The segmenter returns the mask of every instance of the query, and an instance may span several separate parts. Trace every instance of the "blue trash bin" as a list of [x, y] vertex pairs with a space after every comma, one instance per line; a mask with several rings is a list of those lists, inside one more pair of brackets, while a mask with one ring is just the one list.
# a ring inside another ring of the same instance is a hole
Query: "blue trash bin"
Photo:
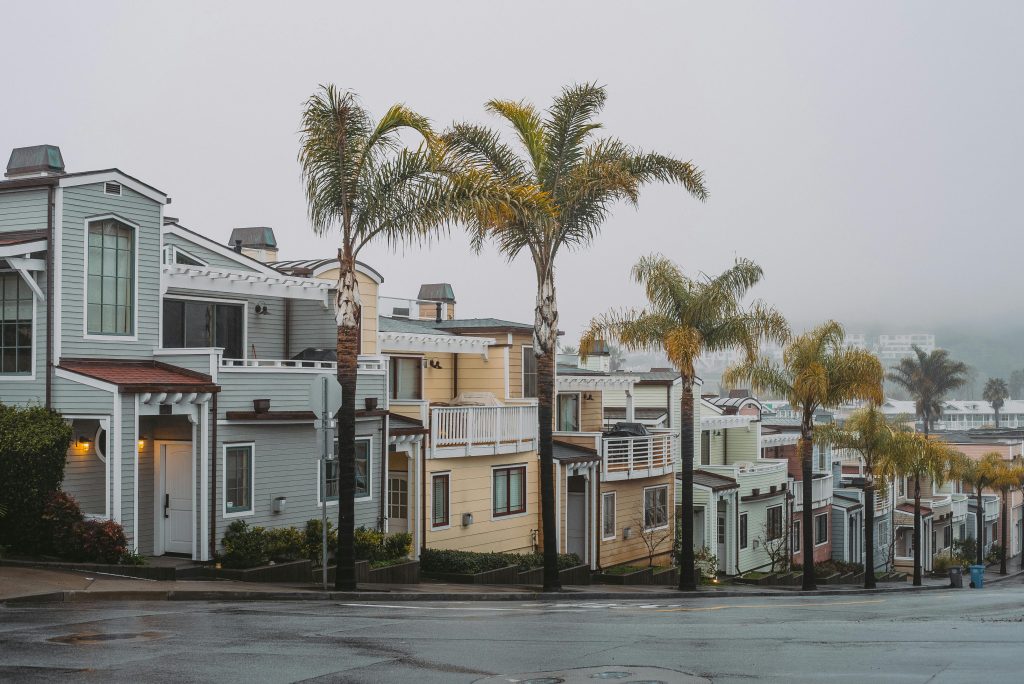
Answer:
[[970, 568], [971, 584], [973, 588], [979, 589], [983, 588], [985, 569], [985, 565], [971, 565]]

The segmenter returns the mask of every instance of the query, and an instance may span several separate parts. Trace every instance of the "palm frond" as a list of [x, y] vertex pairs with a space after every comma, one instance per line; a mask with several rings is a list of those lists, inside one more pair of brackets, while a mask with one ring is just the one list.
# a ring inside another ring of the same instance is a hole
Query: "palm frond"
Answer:
[[547, 162], [547, 144], [545, 130], [539, 114], [533, 106], [523, 101], [516, 102], [504, 100], [491, 100], [486, 105], [486, 109], [501, 116], [511, 124], [532, 163], [535, 176], [540, 177]]

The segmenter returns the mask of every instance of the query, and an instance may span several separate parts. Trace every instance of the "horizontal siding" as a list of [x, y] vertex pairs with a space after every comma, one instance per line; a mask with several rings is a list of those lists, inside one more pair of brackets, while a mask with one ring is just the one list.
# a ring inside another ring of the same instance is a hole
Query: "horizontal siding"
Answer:
[[325, 308], [321, 303], [307, 300], [293, 300], [291, 307], [291, 337], [290, 348], [286, 355], [287, 359], [308, 347], [331, 349], [337, 349], [337, 326], [332, 308]]
[[163, 237], [164, 245], [172, 245], [178, 247], [205, 262], [213, 269], [246, 272], [258, 272], [256, 267], [237, 262], [202, 244], [200, 240], [193, 241], [181, 236], [170, 234], [165, 232]]
[[[122, 196], [110, 196], [103, 193], [103, 183], [65, 188], [63, 194], [61, 297], [62, 305], [62, 355], [66, 357], [104, 357], [135, 358], [148, 357], [159, 343], [160, 235], [160, 205], [126, 187], [122, 187]], [[136, 266], [137, 312], [137, 341], [123, 340], [84, 340], [86, 218], [105, 214], [116, 214], [140, 226], [137, 232], [138, 258]]]
[[137, 454], [137, 440], [135, 418], [135, 394], [130, 394], [121, 395], [122, 418], [121, 423], [121, 515], [120, 519], [128, 542], [129, 548], [133, 548], [135, 543], [134, 491], [135, 485], [135, 469]]
[[42, 230], [47, 229], [47, 207], [48, 189], [31, 189], [6, 192], [0, 192], [0, 233], [27, 230]]
[[[97, 455], [93, 444], [87, 449], [80, 448], [73, 443], [68, 452], [62, 489], [75, 498], [85, 514], [106, 515], [106, 502], [105, 489], [107, 465]], [[94, 439], [91, 433], [88, 438]]]
[[[271, 398], [271, 411], [310, 410], [309, 388], [321, 374], [296, 372], [247, 370], [221, 372], [219, 376], [220, 391], [219, 406], [220, 411], [253, 411], [252, 399]], [[360, 373], [357, 378], [356, 410], [365, 408], [365, 398], [372, 397], [377, 398], [379, 406], [384, 406], [383, 400], [386, 388], [386, 376], [381, 373]]]
[[458, 393], [471, 392], [489, 392], [500, 398], [505, 396], [505, 382], [504, 353], [499, 349], [491, 349], [487, 359], [475, 354], [461, 354], [458, 363]]
[[[533, 550], [532, 530], [539, 529], [539, 503], [538, 464], [536, 452], [529, 452], [524, 454], [427, 460], [426, 542], [427, 548], [457, 549], [471, 551], [529, 552]], [[526, 515], [492, 519], [492, 466], [525, 464], [527, 477], [526, 492]], [[450, 471], [450, 529], [431, 531], [429, 513], [431, 506], [431, 473]], [[473, 525], [464, 528], [461, 523], [463, 513], [473, 513]]]
[[749, 427], [731, 428], [724, 430], [726, 441], [726, 462], [730, 464], [756, 461], [759, 457], [759, 437], [760, 423], [752, 423]]
[[[601, 541], [600, 552], [600, 564], [602, 568], [625, 564], [647, 565], [649, 552], [641, 534], [643, 523], [643, 492], [646, 487], [661, 485], [669, 485], [669, 527], [665, 530], [656, 532], [658, 539], [664, 538], [656, 552], [655, 563], [662, 564], [663, 556], [671, 552], [675, 519], [672, 480], [671, 475], [657, 478], [649, 478], [636, 482], [605, 482], [601, 484], [601, 494], [616, 492], [616, 540]], [[624, 538], [624, 528], [631, 528], [631, 535], [629, 539]], [[603, 519], [599, 514], [598, 523]]]
[[739, 550], [738, 569], [741, 573], [770, 566], [770, 559], [764, 549], [765, 527], [767, 519], [767, 508], [782, 504], [784, 526], [786, 519], [785, 500], [782, 496], [768, 501], [746, 502], [740, 502], [740, 512], [748, 514], [748, 548]]

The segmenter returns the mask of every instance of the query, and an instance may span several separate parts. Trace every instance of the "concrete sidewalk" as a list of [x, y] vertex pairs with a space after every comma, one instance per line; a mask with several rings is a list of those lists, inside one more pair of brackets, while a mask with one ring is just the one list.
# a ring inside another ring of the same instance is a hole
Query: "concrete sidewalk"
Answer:
[[288, 601], [356, 600], [365, 601], [554, 601], [579, 600], [637, 600], [749, 596], [754, 597], [844, 595], [932, 590], [948, 588], [947, 581], [928, 580], [922, 588], [902, 583], [882, 584], [875, 591], [853, 586], [824, 586], [815, 592], [805, 592], [796, 588], [771, 588], [743, 585], [706, 587], [696, 592], [682, 592], [666, 586], [619, 586], [599, 585], [570, 587], [560, 592], [545, 593], [533, 586], [451, 584], [428, 582], [412, 585], [384, 585], [362, 584], [356, 592], [324, 591], [313, 585], [245, 583], [225, 580], [206, 581], [157, 581], [73, 571], [59, 571], [28, 568], [0, 567], [0, 603], [25, 603], [81, 601]]

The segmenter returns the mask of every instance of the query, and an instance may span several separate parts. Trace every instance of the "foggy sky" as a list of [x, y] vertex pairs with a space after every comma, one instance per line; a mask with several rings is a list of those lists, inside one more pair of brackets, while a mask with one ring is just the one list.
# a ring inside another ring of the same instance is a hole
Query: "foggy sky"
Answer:
[[[691, 159], [704, 169], [711, 197], [701, 205], [678, 187], [650, 187], [636, 210], [621, 205], [590, 250], [562, 256], [557, 273], [563, 329], [572, 342], [591, 316], [609, 307], [641, 304], [640, 293], [628, 280], [629, 267], [642, 254], [662, 251], [690, 272], [720, 272], [738, 254], [762, 264], [767, 278], [754, 292], [801, 324], [834, 317], [855, 328], [881, 325], [897, 330], [1020, 319], [1019, 266], [1024, 241], [1019, 230], [1022, 142], [1022, 4], [985, 2], [778, 3], [478, 2], [238, 3], [86, 3], [8, 3], [2, 7], [5, 68], [0, 79], [0, 155], [17, 146], [47, 143], [61, 146], [69, 172], [116, 166], [172, 195], [167, 214], [222, 242], [234, 226], [272, 225], [285, 258], [332, 256], [335, 243], [310, 233], [296, 156], [301, 105], [321, 82], [352, 88], [375, 115], [399, 100], [430, 117], [439, 128], [456, 119], [499, 124], [482, 110], [488, 98], [529, 99], [543, 108], [565, 83], [597, 80], [609, 89], [604, 131], [640, 146]], [[452, 282], [460, 314], [532, 321], [534, 275], [525, 257], [509, 266], [491, 251], [472, 255], [464, 235], [455, 233], [425, 249], [394, 255], [382, 246], [360, 255], [386, 277], [382, 294], [414, 297], [421, 282]]]

